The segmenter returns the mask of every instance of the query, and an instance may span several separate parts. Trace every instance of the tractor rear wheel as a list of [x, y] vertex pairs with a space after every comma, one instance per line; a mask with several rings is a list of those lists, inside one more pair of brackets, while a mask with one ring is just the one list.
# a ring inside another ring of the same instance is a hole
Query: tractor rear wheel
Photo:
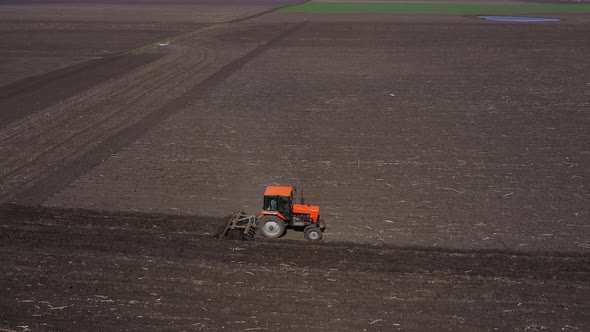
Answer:
[[322, 232], [320, 228], [316, 226], [308, 226], [304, 231], [305, 238], [308, 240], [313, 241], [318, 241], [322, 239]]
[[278, 217], [274, 216], [263, 216], [258, 222], [258, 228], [261, 234], [267, 238], [278, 238], [282, 236], [285, 232], [285, 224], [283, 220]]

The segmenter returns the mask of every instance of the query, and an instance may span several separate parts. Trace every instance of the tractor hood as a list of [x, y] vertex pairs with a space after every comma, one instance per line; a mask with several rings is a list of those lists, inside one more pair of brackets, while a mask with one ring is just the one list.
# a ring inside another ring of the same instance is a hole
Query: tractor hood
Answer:
[[313, 220], [313, 222], [317, 222], [319, 218], [319, 215], [320, 207], [318, 206], [299, 204], [293, 204], [293, 213], [300, 214], [306, 214], [310, 215]]

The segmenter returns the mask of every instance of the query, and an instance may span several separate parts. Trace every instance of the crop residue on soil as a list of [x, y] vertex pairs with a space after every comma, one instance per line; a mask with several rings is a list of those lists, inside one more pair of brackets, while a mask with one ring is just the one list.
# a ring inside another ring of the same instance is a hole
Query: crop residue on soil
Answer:
[[[0, 329], [15, 330], [25, 325], [31, 330], [200, 330], [274, 330], [287, 331], [320, 330], [354, 331], [371, 330], [393, 331], [408, 326], [415, 331], [438, 330], [468, 331], [509, 330], [531, 330], [531, 326], [557, 331], [570, 327], [583, 331], [589, 329], [588, 311], [590, 259], [587, 255], [550, 253], [523, 254], [514, 252], [434, 250], [430, 249], [280, 241], [219, 241], [205, 234], [219, 223], [204, 227], [207, 220], [151, 214], [118, 214], [92, 211], [0, 206], [0, 272], [2, 279], [0, 309]], [[297, 307], [294, 315], [284, 308], [286, 304]]]

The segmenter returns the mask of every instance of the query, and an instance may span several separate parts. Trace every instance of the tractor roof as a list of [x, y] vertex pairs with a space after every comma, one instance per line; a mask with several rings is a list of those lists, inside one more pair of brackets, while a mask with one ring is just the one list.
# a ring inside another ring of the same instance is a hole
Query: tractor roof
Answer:
[[265, 191], [264, 196], [291, 196], [292, 190], [293, 188], [289, 186], [267, 186], [266, 190]]

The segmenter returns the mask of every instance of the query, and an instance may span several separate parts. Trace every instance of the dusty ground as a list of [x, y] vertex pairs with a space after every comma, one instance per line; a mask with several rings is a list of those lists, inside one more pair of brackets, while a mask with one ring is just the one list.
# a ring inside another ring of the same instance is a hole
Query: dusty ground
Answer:
[[[590, 75], [585, 67], [590, 54], [588, 15], [563, 15], [564, 22], [532, 24], [495, 23], [459, 16], [301, 15], [271, 13], [249, 18], [286, 3], [273, 0], [224, 5], [173, 3], [130, 1], [120, 6], [89, 1], [79, 6], [55, 3], [21, 5], [0, 0], [1, 61], [0, 108], [0, 308], [0, 327], [12, 330], [260, 330], [507, 330], [588, 330], [588, 255], [590, 250], [589, 129]], [[330, 223], [322, 245], [298, 241], [303, 235], [292, 232], [282, 241], [228, 242], [211, 238], [229, 213], [240, 207], [257, 213], [265, 185], [292, 184], [304, 189], [307, 201], [322, 205], [322, 216]], [[130, 17], [126, 8], [136, 8], [143, 14]], [[102, 6], [108, 15], [96, 14]]]

